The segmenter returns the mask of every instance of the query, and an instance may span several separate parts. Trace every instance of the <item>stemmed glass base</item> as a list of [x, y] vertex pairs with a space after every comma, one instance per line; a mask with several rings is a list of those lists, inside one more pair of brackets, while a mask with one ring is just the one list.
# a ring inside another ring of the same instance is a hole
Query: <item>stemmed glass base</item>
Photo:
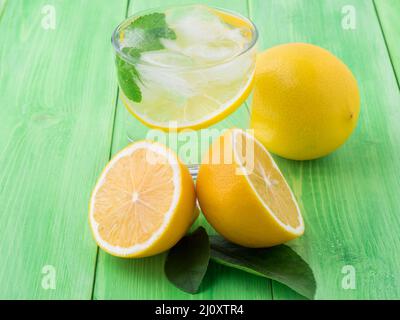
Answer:
[[[197, 178], [198, 173], [199, 169], [199, 164], [186, 164], [187, 168], [188, 167], [191, 177], [192, 175], [193, 180], [196, 180]], [[127, 132], [127, 137], [128, 143], [132, 143], [136, 141], [138, 141], [139, 140], [130, 136], [129, 132]]]
[[199, 165], [197, 164], [190, 164], [186, 166], [188, 167], [188, 168], [193, 180], [196, 180], [198, 175], [199, 169]]

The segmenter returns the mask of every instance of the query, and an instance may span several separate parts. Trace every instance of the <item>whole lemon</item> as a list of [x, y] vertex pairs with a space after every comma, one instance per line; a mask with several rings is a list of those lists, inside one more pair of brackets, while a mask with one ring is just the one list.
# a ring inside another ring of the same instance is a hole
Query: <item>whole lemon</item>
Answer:
[[261, 53], [257, 60], [254, 94], [252, 106], [251, 126], [255, 131], [255, 136], [272, 152], [285, 158], [297, 160], [306, 160], [318, 158], [327, 155], [342, 145], [348, 138], [356, 127], [360, 109], [360, 97], [356, 79], [347, 66], [327, 50], [310, 44], [300, 43], [292, 43], [278, 46]]

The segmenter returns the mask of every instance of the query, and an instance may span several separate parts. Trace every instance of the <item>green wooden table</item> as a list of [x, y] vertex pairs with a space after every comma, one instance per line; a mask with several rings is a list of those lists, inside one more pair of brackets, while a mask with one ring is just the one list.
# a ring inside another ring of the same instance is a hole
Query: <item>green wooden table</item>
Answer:
[[[137, 260], [124, 260], [112, 257], [98, 250], [91, 236], [87, 221], [88, 200], [98, 174], [113, 154], [126, 144], [124, 121], [126, 112], [119, 101], [110, 36], [115, 26], [127, 16], [136, 11], [165, 4], [183, 4], [184, 0], [0, 0], [0, 299], [145, 299], [156, 298], [195, 299], [284, 299], [300, 298], [293, 291], [279, 284], [218, 265], [212, 265], [198, 295], [193, 296], [180, 292], [167, 282], [162, 273], [163, 256]], [[400, 298], [400, 90], [400, 0], [201, 0], [197, 1], [238, 11], [254, 20], [261, 33], [260, 49], [288, 42], [309, 42], [325, 47], [342, 59], [354, 72], [359, 82], [362, 98], [361, 117], [356, 131], [346, 145], [332, 155], [316, 161], [296, 162], [277, 159], [301, 205], [306, 225], [306, 235], [290, 244], [313, 267], [318, 285], [317, 299]], [[355, 286], [349, 284], [346, 277], [355, 272]], [[138, 124], [138, 137], [147, 130]], [[355, 15], [355, 25], [350, 22], [349, 15]], [[55, 21], [49, 20], [55, 14]]]

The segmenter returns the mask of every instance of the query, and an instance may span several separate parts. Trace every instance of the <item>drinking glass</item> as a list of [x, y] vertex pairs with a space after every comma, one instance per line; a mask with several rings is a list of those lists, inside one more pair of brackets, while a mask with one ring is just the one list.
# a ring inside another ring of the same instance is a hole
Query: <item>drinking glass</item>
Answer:
[[[139, 12], [123, 21], [115, 30], [112, 36], [112, 42], [115, 52], [120, 98], [128, 112], [125, 123], [128, 141], [133, 141], [145, 138], [160, 140], [176, 151], [195, 176], [202, 154], [220, 130], [240, 125], [246, 128], [249, 117], [249, 106], [245, 102], [250, 96], [254, 79], [258, 36], [257, 28], [249, 19], [237, 13], [216, 7], [196, 6], [175, 6], [158, 8]], [[187, 143], [188, 137], [195, 140], [190, 142], [195, 151], [189, 154], [180, 154], [180, 147]], [[213, 19], [212, 14], [219, 19]]]

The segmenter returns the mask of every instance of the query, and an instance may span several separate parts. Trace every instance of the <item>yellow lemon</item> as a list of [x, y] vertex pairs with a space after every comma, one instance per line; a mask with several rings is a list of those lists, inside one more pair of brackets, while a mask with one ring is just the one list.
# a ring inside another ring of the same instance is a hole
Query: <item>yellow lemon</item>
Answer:
[[237, 244], [248, 247], [266, 247], [276, 245], [298, 237], [304, 233], [304, 223], [297, 203], [293, 194], [277, 166], [264, 146], [250, 135], [239, 129], [233, 129], [227, 131], [213, 143], [201, 164], [196, 184], [198, 200], [203, 213], [214, 229], [227, 239]]
[[195, 209], [195, 193], [193, 181], [188, 170], [171, 150], [160, 144], [149, 141], [140, 141], [130, 145], [118, 153], [108, 164], [101, 175], [95, 187], [90, 201], [89, 220], [94, 237], [99, 246], [112, 255], [123, 257], [143, 257], [157, 254], [169, 249], [182, 238], [199, 213]]
[[300, 43], [292, 43], [278, 46], [268, 50], [258, 56], [256, 69], [254, 95], [252, 106], [251, 127], [254, 128], [256, 137], [272, 152], [289, 159], [300, 160], [314, 159], [327, 155], [339, 147], [345, 142], [356, 127], [360, 109], [360, 96], [356, 80], [347, 66], [336, 57], [326, 50], [313, 45]]

